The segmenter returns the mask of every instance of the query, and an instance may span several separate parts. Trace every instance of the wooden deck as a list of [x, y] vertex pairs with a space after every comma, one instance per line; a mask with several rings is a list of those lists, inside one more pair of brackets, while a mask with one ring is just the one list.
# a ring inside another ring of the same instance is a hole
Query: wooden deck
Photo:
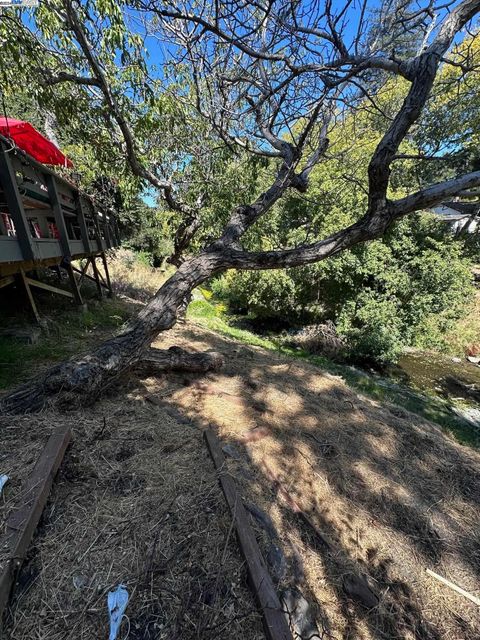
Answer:
[[[60, 266], [68, 270], [72, 294], [60, 289], [56, 292], [72, 296], [78, 303], [82, 301], [74, 270], [71, 265], [72, 260], [88, 258], [86, 268], [82, 269], [80, 281], [86, 277], [96, 280], [100, 296], [103, 287], [111, 290], [104, 252], [121, 244], [115, 210], [106, 208], [78, 189], [74, 184], [12, 145], [6, 138], [0, 135], [0, 289], [16, 281], [22, 281], [30, 298], [29, 286], [48, 288], [26, 276], [28, 272], [41, 267]], [[96, 265], [96, 257], [100, 257], [105, 273], [103, 277]], [[90, 265], [93, 271], [92, 277], [87, 275], [87, 270]]]
[[75, 259], [86, 256], [99, 255], [107, 249], [119, 246], [120, 240], [114, 210], [104, 210], [88, 196], [78, 190], [76, 186], [16, 148], [12, 150], [8, 141], [0, 135], [0, 277], [6, 276], [42, 266], [60, 263], [64, 258]]

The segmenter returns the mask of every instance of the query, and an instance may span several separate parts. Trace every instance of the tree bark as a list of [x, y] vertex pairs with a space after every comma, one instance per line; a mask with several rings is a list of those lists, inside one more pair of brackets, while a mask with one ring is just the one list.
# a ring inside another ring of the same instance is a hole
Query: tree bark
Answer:
[[93, 402], [122, 375], [134, 369], [167, 370], [207, 371], [221, 366], [222, 360], [220, 354], [191, 354], [175, 349], [164, 352], [150, 349], [150, 344], [160, 332], [170, 329], [175, 323], [184, 299], [192, 290], [221, 268], [222, 261], [219, 254], [205, 253], [184, 263], [161, 288], [124, 333], [108, 340], [93, 352], [56, 365], [0, 400], [0, 413], [17, 414], [32, 412], [53, 405], [72, 408]]

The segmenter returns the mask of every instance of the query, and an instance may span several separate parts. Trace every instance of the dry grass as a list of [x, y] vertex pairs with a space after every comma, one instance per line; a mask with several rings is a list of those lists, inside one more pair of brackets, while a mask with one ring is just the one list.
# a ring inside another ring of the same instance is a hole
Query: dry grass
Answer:
[[[322, 373], [318, 368], [259, 349], [242, 345], [192, 325], [171, 332], [156, 346], [174, 344], [187, 348], [220, 350], [227, 356], [224, 370], [201, 379], [184, 375], [129, 381], [129, 385], [84, 413], [62, 417], [45, 415], [34, 418], [35, 437], [25, 418], [9, 422], [9, 449], [2, 466], [16, 472], [44, 441], [53, 422], [69, 420], [74, 427], [74, 443], [67, 455], [10, 612], [5, 634], [6, 640], [100, 638], [106, 635], [106, 591], [122, 581], [132, 594], [127, 611], [130, 627], [129, 639], [172, 638], [263, 638], [262, 629], [245, 582], [245, 573], [201, 432], [208, 424], [239, 451], [240, 459], [228, 463], [247, 500], [264, 510], [274, 523], [289, 568], [278, 589], [297, 584], [312, 603], [325, 638], [365, 640], [381, 639], [474, 640], [480, 636], [479, 608], [429, 577], [424, 570], [429, 567], [476, 595], [480, 595], [480, 484], [480, 455], [455, 443], [436, 427], [398, 408], [377, 404], [350, 391], [340, 379]], [[379, 598], [379, 606], [368, 611], [344, 594], [344, 577], [364, 573]], [[327, 550], [292, 509], [293, 501], [309, 514], [311, 522], [332, 542]], [[266, 552], [270, 540], [256, 523], [258, 539]], [[127, 621], [120, 637], [127, 637]]]
[[200, 432], [186, 420], [173, 418], [165, 410], [147, 402], [134, 389], [121, 401], [105, 400], [89, 412], [60, 417], [45, 414], [34, 419], [36, 447], [29, 443], [31, 430], [27, 419], [10, 420], [12, 434], [16, 434], [16, 448], [1, 466], [15, 478], [15, 486], [10, 487], [6, 511], [21, 494], [24, 462], [36, 459], [53, 423], [69, 421], [74, 431], [73, 444], [67, 453], [39, 531], [30, 550], [30, 560], [23, 569], [7, 619], [4, 637], [9, 639], [88, 640], [107, 637], [108, 623], [106, 600], [108, 591], [121, 583], [127, 586], [130, 598], [119, 639], [140, 640], [223, 638], [228, 628], [228, 637], [255, 640], [263, 638], [260, 621], [246, 583], [244, 566], [231, 530], [231, 522]]
[[132, 298], [137, 301], [141, 301], [146, 302], [153, 296], [173, 271], [170, 267], [164, 270], [154, 268], [140, 262], [136, 254], [130, 250], [120, 248], [113, 253], [109, 262], [109, 269], [112, 282], [116, 293]]

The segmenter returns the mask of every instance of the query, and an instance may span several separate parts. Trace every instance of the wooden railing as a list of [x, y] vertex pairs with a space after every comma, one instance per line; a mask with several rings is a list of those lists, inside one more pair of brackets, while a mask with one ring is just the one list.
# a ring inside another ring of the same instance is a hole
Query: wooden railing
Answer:
[[114, 209], [106, 208], [78, 189], [74, 184], [12, 145], [6, 138], [0, 135], [0, 272], [5, 263], [10, 263], [10, 273], [17, 262], [20, 269], [21, 263], [52, 263], [63, 258], [71, 259], [101, 253], [120, 244], [119, 230]]

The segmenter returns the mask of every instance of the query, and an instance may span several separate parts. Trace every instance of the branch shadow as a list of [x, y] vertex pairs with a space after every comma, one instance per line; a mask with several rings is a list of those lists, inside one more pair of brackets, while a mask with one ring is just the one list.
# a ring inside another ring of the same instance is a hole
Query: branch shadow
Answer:
[[[246, 498], [261, 507], [273, 519], [289, 566], [288, 576], [278, 586], [300, 585], [305, 596], [314, 604], [325, 637], [439, 640], [446, 638], [477, 638], [480, 630], [475, 607], [425, 576], [426, 567], [458, 579], [468, 591], [478, 589], [480, 574], [480, 538], [477, 529], [480, 499], [480, 455], [450, 440], [439, 428], [397, 407], [384, 406], [354, 394], [339, 379], [305, 363], [241, 345], [213, 333], [190, 326], [171, 333], [166, 339], [179, 346], [218, 350], [226, 355], [226, 368], [199, 381], [193, 375], [172, 376], [172, 393], [164, 400], [180, 419], [191, 421], [200, 428], [210, 426], [239, 451], [239, 460], [229, 459], [229, 467]], [[378, 599], [378, 605], [370, 608], [346, 589], [347, 576], [363, 576]], [[267, 552], [267, 535], [256, 527], [263, 551]], [[323, 535], [329, 542], [329, 548], [319, 541]], [[310, 524], [300, 515], [305, 513]]]

